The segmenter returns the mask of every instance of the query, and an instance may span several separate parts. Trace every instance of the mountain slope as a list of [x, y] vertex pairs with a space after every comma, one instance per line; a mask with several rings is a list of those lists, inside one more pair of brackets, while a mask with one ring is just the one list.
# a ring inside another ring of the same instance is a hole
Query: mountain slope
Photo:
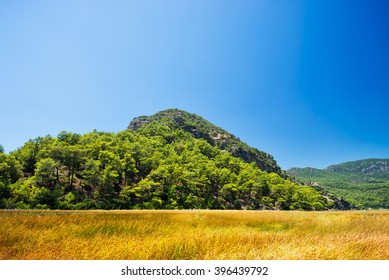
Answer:
[[248, 145], [235, 136], [219, 127], [198, 116], [179, 109], [169, 109], [157, 113], [151, 116], [143, 116], [133, 119], [127, 128], [135, 131], [146, 127], [153, 124], [165, 125], [175, 129], [181, 129], [189, 133], [198, 139], [204, 139], [213, 146], [215, 146], [222, 150], [228, 151], [232, 156], [240, 158], [249, 163], [254, 161], [260, 169], [269, 172], [274, 172], [282, 176], [286, 176], [271, 155]]
[[353, 161], [340, 164], [332, 165], [324, 169], [306, 168], [292, 168], [287, 171], [291, 176], [295, 176], [299, 181], [306, 182], [316, 182], [330, 192], [342, 197], [352, 203], [356, 206], [364, 209], [369, 208], [389, 208], [389, 159], [366, 159], [364, 160]]
[[[263, 156], [268, 163], [260, 163], [270, 168], [278, 168], [270, 156], [247, 146], [227, 132], [198, 117], [179, 111], [169, 110], [156, 115], [159, 120], [142, 117], [132, 122], [129, 129], [116, 133], [108, 133], [95, 131], [81, 135], [63, 131], [56, 137], [46, 136], [27, 141], [22, 147], [8, 155], [0, 152], [0, 208], [39, 209], [214, 209], [271, 209], [294, 210], [321, 210], [337, 208], [345, 209], [342, 202], [330, 196], [317, 187], [301, 185], [286, 179], [274, 172], [270, 173], [260, 169], [255, 162], [249, 163], [238, 157], [232, 155], [225, 150], [233, 151], [243, 147], [248, 154]], [[200, 135], [208, 136], [208, 141], [204, 140]]]

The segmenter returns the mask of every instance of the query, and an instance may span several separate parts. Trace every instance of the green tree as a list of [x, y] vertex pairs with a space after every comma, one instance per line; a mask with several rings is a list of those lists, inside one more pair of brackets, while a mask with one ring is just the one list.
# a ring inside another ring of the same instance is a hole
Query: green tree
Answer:
[[101, 163], [99, 160], [95, 160], [91, 158], [86, 158], [86, 164], [85, 162], [83, 166], [83, 170], [81, 173], [83, 180], [84, 186], [91, 188], [98, 186], [100, 180], [101, 174], [101, 169], [100, 171]]
[[78, 143], [81, 137], [81, 135], [65, 131], [62, 131], [58, 134], [57, 138], [60, 142], [64, 142], [70, 145], [74, 145]]
[[36, 168], [35, 173], [36, 183], [41, 187], [45, 187], [49, 189], [53, 190], [57, 180], [56, 171], [57, 166], [58, 168], [58, 162], [57, 162], [50, 158], [40, 160], [36, 165]]
[[64, 155], [63, 164], [67, 167], [68, 171], [68, 183], [69, 189], [73, 189], [73, 184], [75, 177], [76, 172], [80, 169], [82, 162], [82, 153], [81, 149], [77, 146], [65, 146], [63, 151]]
[[14, 183], [20, 178], [21, 178], [23, 174], [22, 172], [22, 168], [20, 164], [13, 155], [0, 154], [0, 181], [2, 181], [5, 185], [9, 184]]

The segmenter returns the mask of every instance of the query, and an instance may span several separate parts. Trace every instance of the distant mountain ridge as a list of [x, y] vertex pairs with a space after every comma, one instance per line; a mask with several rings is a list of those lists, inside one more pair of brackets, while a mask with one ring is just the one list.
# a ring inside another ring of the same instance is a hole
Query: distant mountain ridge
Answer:
[[324, 169], [318, 169], [309, 167], [305, 168], [292, 168], [286, 171], [291, 175], [301, 182], [315, 182], [328, 191], [344, 198], [352, 203], [356, 206], [364, 209], [369, 208], [389, 208], [389, 159], [380, 159], [373, 158], [360, 160], [331, 165]]
[[387, 175], [387, 176], [389, 180], [389, 159], [364, 159], [366, 160], [361, 160], [348, 162], [340, 164], [332, 165], [328, 167], [327, 166], [327, 170], [338, 172], [342, 171], [345, 172], [361, 172], [365, 174], [375, 174], [382, 173], [383, 175]]
[[128, 126], [128, 129], [135, 131], [149, 125], [154, 122], [155, 123], [168, 126], [175, 129], [180, 129], [191, 134], [198, 139], [203, 139], [212, 145], [229, 152], [232, 156], [240, 158], [249, 163], [254, 161], [260, 169], [269, 172], [273, 172], [278, 174], [285, 178], [288, 175], [282, 171], [280, 167], [274, 159], [273, 156], [250, 146], [243, 142], [237, 137], [230, 133], [195, 114], [192, 114], [182, 110], [176, 109], [168, 109], [149, 116], [141, 116], [133, 119]]

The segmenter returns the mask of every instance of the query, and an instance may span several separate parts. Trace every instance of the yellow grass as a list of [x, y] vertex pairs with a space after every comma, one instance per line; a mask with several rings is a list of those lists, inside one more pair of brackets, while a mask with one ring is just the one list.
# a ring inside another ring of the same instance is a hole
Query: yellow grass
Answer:
[[352, 259], [389, 260], [389, 211], [315, 212], [249, 211], [0, 211], [0, 259], [168, 259], [197, 259], [201, 260], [216, 259], [270, 259], [306, 259]]

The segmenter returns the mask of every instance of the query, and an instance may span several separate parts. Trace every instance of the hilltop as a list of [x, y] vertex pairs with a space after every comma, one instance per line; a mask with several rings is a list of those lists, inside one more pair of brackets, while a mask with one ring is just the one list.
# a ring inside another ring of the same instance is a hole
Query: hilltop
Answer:
[[232, 156], [240, 158], [246, 162], [255, 162], [260, 169], [269, 172], [274, 172], [282, 176], [286, 175], [271, 155], [255, 148], [251, 147], [232, 134], [202, 118], [202, 117], [177, 109], [169, 109], [167, 110], [161, 111], [151, 116], [141, 116], [134, 119], [129, 124], [128, 129], [136, 131], [137, 130], [145, 129], [147, 126], [158, 125], [167, 126], [171, 129], [180, 129], [191, 134], [194, 137], [198, 139], [203, 139], [213, 146], [215, 146], [222, 150], [228, 151]]
[[372, 208], [389, 208], [389, 159], [366, 159], [362, 160], [354, 161], [331, 165], [325, 169], [305, 168], [292, 168], [287, 171], [291, 176], [295, 176], [300, 182], [310, 182], [319, 184], [322, 187], [332, 193], [342, 197], [356, 206], [363, 209]]

